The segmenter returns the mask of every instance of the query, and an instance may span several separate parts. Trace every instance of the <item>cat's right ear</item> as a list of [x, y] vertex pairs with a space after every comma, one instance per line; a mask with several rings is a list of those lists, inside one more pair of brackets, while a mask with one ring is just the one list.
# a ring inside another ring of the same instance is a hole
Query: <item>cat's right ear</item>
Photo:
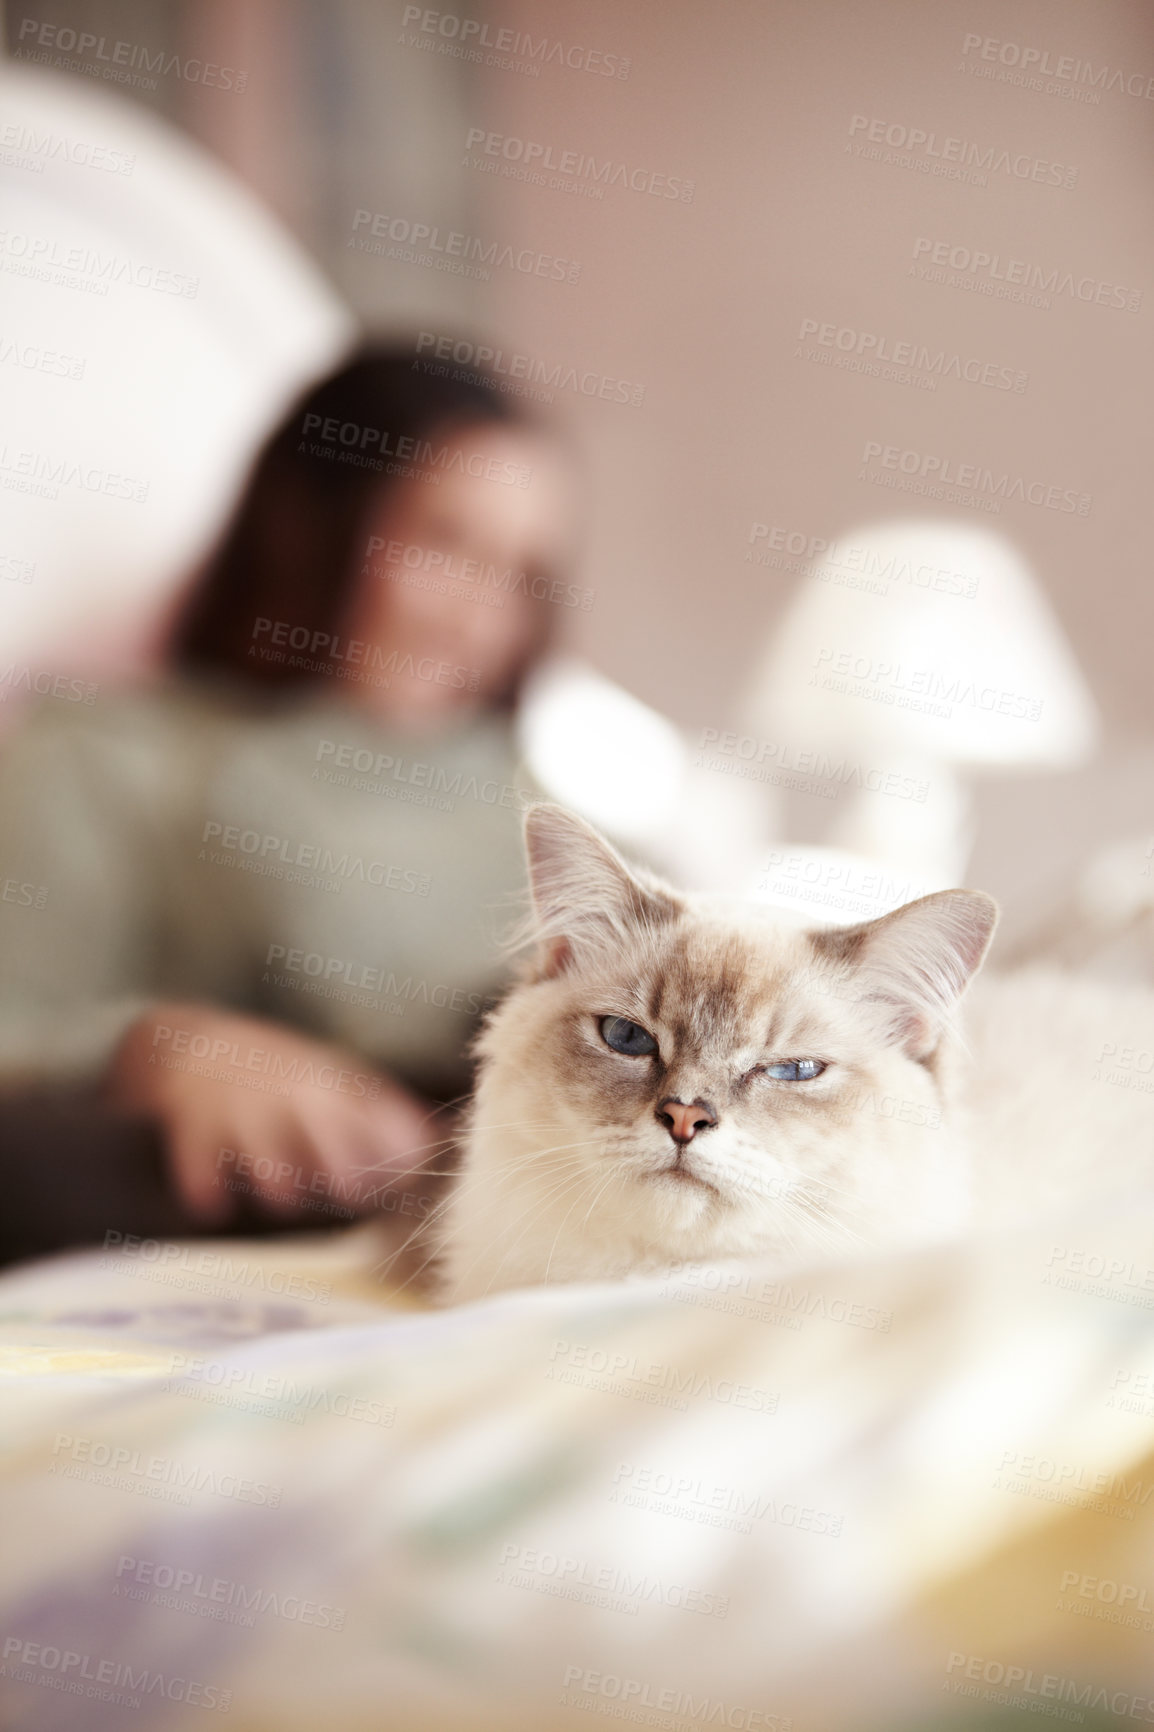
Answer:
[[984, 959], [998, 919], [997, 903], [983, 892], [955, 889], [933, 893], [865, 924], [809, 934], [818, 953], [852, 966], [862, 1002], [875, 1004], [881, 1014], [885, 1037], [904, 1048], [909, 1057], [922, 1062], [932, 1054], [955, 1004]]
[[620, 955], [623, 946], [635, 944], [638, 938], [675, 918], [682, 906], [674, 894], [656, 880], [630, 870], [594, 827], [559, 805], [543, 803], [530, 807], [525, 817], [525, 842], [541, 978], [555, 977], [588, 950]]

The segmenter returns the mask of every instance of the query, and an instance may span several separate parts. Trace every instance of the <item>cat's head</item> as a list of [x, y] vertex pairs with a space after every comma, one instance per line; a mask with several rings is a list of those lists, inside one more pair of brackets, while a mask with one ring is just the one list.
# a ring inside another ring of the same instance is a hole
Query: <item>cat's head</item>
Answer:
[[534, 958], [484, 1035], [481, 1119], [508, 1126], [491, 1144], [509, 1148], [528, 1176], [534, 1137], [540, 1148], [535, 1184], [555, 1175], [568, 1213], [561, 1237], [581, 1231], [682, 1257], [738, 1254], [769, 1245], [808, 1249], [848, 1238], [870, 1239], [888, 1211], [929, 1208], [946, 1164], [946, 1038], [953, 1008], [983, 958], [997, 918], [994, 901], [977, 891], [947, 890], [850, 929], [804, 931], [761, 911], [682, 894], [627, 866], [592, 828], [560, 807], [541, 804], [527, 814], [526, 840], [534, 915]]

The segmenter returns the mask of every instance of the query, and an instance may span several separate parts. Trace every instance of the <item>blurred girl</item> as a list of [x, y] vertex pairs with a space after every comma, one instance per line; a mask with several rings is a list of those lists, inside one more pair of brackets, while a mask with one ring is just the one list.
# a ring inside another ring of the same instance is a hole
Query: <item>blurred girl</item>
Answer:
[[0, 881], [24, 890], [0, 901], [0, 1082], [100, 1082], [109, 1102], [160, 1122], [179, 1195], [197, 1220], [225, 1220], [234, 1197], [255, 1191], [279, 1208], [382, 1163], [402, 1171], [430, 1144], [429, 1102], [453, 1097], [467, 1082], [465, 1051], [483, 1001], [503, 984], [493, 939], [501, 907], [521, 885], [519, 810], [524, 801], [511, 724], [518, 687], [573, 592], [563, 579], [573, 519], [570, 477], [561, 451], [478, 375], [431, 374], [402, 349], [363, 352], [295, 405], [261, 452], [221, 545], [174, 621], [168, 682], [77, 704], [51, 699], [5, 747], [0, 767]]

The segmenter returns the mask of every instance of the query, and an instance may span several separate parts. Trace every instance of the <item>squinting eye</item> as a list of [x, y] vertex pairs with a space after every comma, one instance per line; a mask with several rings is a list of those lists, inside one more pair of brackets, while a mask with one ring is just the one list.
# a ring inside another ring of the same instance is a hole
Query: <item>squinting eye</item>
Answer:
[[827, 1068], [825, 1062], [813, 1059], [783, 1061], [764, 1067], [764, 1073], [777, 1080], [790, 1081], [803, 1081], [815, 1079]]
[[657, 1042], [644, 1028], [622, 1017], [609, 1015], [600, 1019], [599, 1027], [602, 1038], [611, 1049], [626, 1056], [649, 1056], [658, 1052]]

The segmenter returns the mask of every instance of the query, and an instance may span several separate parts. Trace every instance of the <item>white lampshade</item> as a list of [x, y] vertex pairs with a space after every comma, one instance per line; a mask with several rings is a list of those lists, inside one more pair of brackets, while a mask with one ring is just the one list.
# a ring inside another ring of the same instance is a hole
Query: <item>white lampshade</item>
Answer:
[[962, 522], [903, 519], [852, 530], [811, 567], [758, 671], [751, 703], [752, 719], [766, 728], [793, 730], [809, 745], [833, 750], [848, 744], [893, 755], [974, 767], [1066, 767], [1084, 760], [1098, 737], [1095, 705], [1061, 628], [1023, 558], [1004, 535]]
[[[971, 838], [967, 796], [958, 772], [993, 767], [1003, 771], [1066, 768], [1086, 760], [1099, 737], [1096, 708], [1067, 640], [1025, 561], [1003, 534], [954, 520], [900, 519], [851, 530], [811, 566], [755, 671], [746, 706], [746, 723], [754, 733], [787, 743], [791, 751], [822, 754], [857, 792], [828, 841], [855, 854], [937, 881], [958, 881], [965, 869]], [[914, 784], [917, 797], [895, 797], [884, 790]]]

